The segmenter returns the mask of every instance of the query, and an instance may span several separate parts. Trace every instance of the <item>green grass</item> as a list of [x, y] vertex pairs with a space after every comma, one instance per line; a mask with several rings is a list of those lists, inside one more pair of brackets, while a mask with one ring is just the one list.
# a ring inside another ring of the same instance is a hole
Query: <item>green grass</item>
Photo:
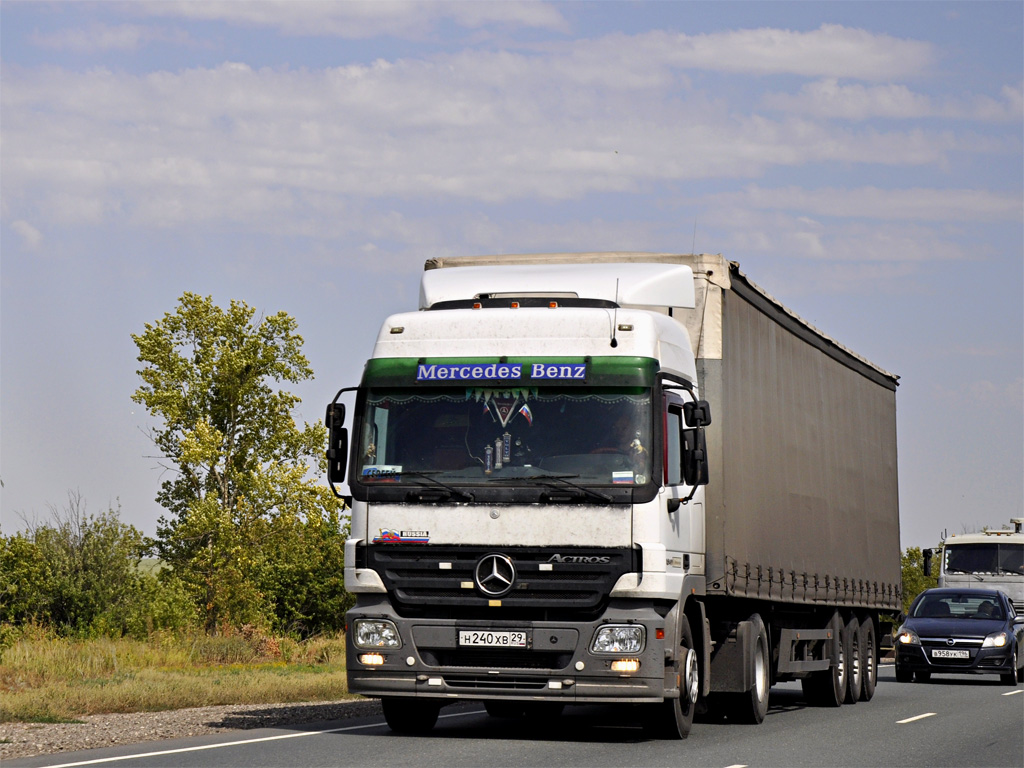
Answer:
[[0, 722], [72, 722], [86, 714], [151, 711], [226, 704], [264, 704], [349, 698], [345, 685], [344, 636], [315, 638], [301, 643], [288, 638], [274, 638], [254, 632], [216, 637], [155, 635], [146, 641], [106, 638], [79, 640], [28, 633], [5, 650], [0, 665]]

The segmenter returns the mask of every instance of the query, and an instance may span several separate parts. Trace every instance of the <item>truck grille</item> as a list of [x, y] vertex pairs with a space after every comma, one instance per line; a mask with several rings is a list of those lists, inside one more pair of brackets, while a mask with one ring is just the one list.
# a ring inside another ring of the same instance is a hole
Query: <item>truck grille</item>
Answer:
[[[389, 545], [368, 546], [365, 551], [366, 565], [380, 575], [390, 595], [395, 610], [406, 617], [429, 616], [435, 618], [490, 618], [542, 620], [549, 618], [591, 618], [599, 615], [606, 605], [612, 588], [622, 574], [641, 570], [639, 551], [629, 549], [492, 547], [433, 545]], [[517, 572], [511, 591], [501, 597], [498, 607], [474, 586], [474, 569], [482, 556], [498, 552], [510, 558]]]

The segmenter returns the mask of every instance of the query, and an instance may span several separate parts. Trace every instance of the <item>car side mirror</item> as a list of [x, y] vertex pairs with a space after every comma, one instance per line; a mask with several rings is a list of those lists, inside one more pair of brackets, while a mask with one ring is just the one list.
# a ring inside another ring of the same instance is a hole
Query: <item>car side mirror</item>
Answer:
[[333, 484], [344, 482], [346, 474], [346, 466], [348, 451], [348, 430], [344, 428], [345, 408], [343, 403], [334, 402], [327, 406], [325, 424], [328, 430], [328, 447], [326, 453], [328, 463], [327, 478], [333, 489]]

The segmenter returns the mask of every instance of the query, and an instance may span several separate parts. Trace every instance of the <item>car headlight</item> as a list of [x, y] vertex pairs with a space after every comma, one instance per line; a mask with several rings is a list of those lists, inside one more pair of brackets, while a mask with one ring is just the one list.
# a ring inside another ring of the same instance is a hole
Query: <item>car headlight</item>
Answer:
[[354, 624], [354, 644], [361, 648], [399, 648], [401, 644], [400, 636], [396, 626], [390, 620], [370, 619], [355, 619]]
[[984, 640], [982, 648], [990, 647], [994, 647], [998, 648], [1005, 647], [1009, 641], [1008, 636], [1006, 632], [999, 632], [988, 635]]
[[644, 647], [645, 635], [645, 628], [641, 625], [606, 625], [599, 628], [595, 634], [590, 649], [592, 653], [626, 653], [633, 654], [640, 653]]
[[903, 645], [921, 645], [920, 639], [916, 632], [905, 627], [900, 629], [897, 635], [897, 642]]

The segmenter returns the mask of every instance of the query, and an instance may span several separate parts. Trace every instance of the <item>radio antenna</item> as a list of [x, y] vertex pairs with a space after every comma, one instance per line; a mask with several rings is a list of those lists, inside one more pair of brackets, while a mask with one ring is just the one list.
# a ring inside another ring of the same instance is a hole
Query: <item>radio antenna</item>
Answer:
[[618, 295], [619, 285], [619, 278], [616, 278], [615, 301], [615, 307], [613, 311], [613, 318], [612, 331], [610, 345], [612, 348], [616, 348], [618, 344], [616, 337], [617, 323], [617, 312], [619, 301]]

